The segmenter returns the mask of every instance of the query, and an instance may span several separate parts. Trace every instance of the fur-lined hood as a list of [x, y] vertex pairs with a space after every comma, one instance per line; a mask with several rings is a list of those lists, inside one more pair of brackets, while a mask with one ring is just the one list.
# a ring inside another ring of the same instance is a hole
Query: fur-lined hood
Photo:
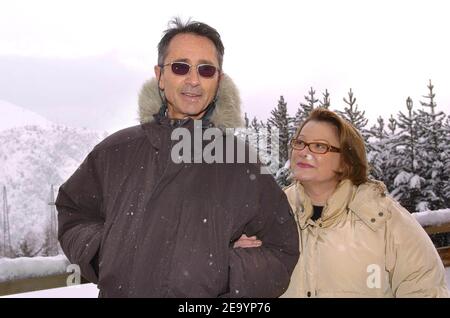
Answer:
[[[244, 126], [241, 111], [241, 102], [239, 93], [234, 83], [229, 76], [223, 73], [219, 86], [217, 97], [216, 106], [211, 116], [211, 121], [215, 127], [222, 128], [235, 128]], [[158, 90], [157, 78], [153, 78], [144, 83], [139, 95], [139, 120], [141, 124], [153, 121], [154, 120], [153, 115], [159, 112], [161, 105], [161, 99]]]

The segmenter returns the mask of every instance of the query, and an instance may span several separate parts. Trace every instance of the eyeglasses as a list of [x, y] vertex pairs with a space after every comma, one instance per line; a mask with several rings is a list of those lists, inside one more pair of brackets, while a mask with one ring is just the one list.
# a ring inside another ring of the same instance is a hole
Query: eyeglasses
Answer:
[[314, 142], [308, 143], [302, 140], [296, 139], [292, 139], [290, 143], [291, 147], [294, 149], [299, 150], [303, 150], [307, 145], [311, 152], [318, 154], [324, 154], [328, 152], [334, 152], [339, 153], [340, 149], [336, 147], [332, 146], [327, 143], [321, 142]]
[[[182, 76], [188, 74], [192, 66], [192, 65], [189, 64], [184, 62], [171, 62], [173, 63], [168, 63], [160, 66], [160, 67], [171, 66], [171, 69], [174, 74]], [[217, 68], [213, 65], [207, 64], [200, 64], [196, 66], [198, 74], [203, 77], [206, 78], [210, 78], [214, 76], [216, 72]]]

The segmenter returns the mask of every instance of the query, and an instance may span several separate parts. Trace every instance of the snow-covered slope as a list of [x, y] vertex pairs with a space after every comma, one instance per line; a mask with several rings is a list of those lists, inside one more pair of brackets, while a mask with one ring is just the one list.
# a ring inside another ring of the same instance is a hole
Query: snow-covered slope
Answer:
[[3, 100], [0, 100], [0, 131], [16, 127], [19, 127], [27, 125], [38, 125], [44, 127], [51, 125], [51, 122], [39, 115], [23, 108]]
[[[0, 205], [0, 212], [2, 212], [3, 199], [2, 194], [3, 186], [6, 186], [9, 209], [9, 218], [12, 248], [17, 251], [20, 243], [26, 240], [30, 251], [38, 251], [45, 239], [44, 230], [50, 221], [50, 208], [49, 203], [51, 186], [53, 184], [55, 196], [58, 188], [77, 168], [89, 152], [106, 135], [101, 133], [82, 129], [53, 125], [45, 126], [26, 126], [0, 131]], [[0, 233], [4, 233], [0, 228]]]

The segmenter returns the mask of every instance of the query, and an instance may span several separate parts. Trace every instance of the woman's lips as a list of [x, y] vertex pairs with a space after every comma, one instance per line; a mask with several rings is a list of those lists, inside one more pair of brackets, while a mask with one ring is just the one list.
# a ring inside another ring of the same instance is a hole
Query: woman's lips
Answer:
[[298, 164], [297, 162], [297, 166], [301, 168], [313, 168], [315, 167], [311, 165], [306, 163], [299, 162]]

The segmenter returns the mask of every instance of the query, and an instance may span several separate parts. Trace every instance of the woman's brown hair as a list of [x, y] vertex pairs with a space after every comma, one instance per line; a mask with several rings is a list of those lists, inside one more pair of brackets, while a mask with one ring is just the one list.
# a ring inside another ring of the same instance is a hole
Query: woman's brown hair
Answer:
[[313, 110], [300, 126], [295, 135], [297, 139], [303, 127], [310, 121], [323, 122], [328, 123], [337, 128], [340, 145], [342, 162], [342, 171], [337, 173], [340, 180], [349, 179], [356, 185], [359, 185], [368, 181], [369, 166], [367, 160], [364, 140], [356, 128], [350, 123], [342, 118], [334, 112], [323, 108], [318, 108]]

